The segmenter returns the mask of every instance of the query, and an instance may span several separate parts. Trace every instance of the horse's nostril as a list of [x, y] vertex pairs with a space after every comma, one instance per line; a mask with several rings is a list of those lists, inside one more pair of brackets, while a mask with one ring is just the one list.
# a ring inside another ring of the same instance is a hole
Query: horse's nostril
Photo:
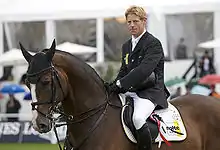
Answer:
[[48, 129], [47, 125], [43, 124], [39, 124], [39, 126], [40, 130], [44, 131]]

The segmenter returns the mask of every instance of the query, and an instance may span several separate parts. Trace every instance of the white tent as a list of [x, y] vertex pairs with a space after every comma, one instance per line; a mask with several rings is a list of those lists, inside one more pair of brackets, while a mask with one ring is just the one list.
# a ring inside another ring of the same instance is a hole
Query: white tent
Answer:
[[[46, 36], [47, 41], [46, 46], [50, 45], [52, 40], [55, 36], [54, 29], [54, 24], [50, 21], [57, 20], [64, 20], [68, 19], [72, 20], [77, 19], [101, 19], [97, 23], [97, 38], [100, 40], [97, 40], [97, 46], [98, 52], [97, 58], [99, 62], [103, 61], [103, 51], [104, 47], [103, 34], [103, 17], [112, 17], [123, 16], [125, 9], [129, 6], [134, 4], [139, 5], [145, 7], [148, 13], [155, 13], [160, 15], [155, 15], [159, 18], [161, 14], [172, 13], [202, 12], [212, 12], [220, 9], [220, 1], [218, 0], [158, 0], [111, 0], [107, 1], [101, 0], [82, 0], [78, 1], [70, 0], [0, 0], [0, 22], [13, 22], [17, 21], [21, 22], [26, 21], [47, 21], [46, 30], [47, 35]], [[157, 37], [162, 40], [162, 43], [166, 50], [166, 35], [161, 35], [159, 29], [153, 29], [153, 34], [158, 31], [160, 33], [156, 33]], [[154, 19], [149, 18], [149, 23], [154, 25], [148, 25], [151, 27], [156, 25], [154, 24], [161, 24], [159, 28], [165, 28], [164, 23], [160, 23]], [[0, 41], [0, 53], [2, 45]], [[2, 42], [1, 36], [2, 36], [0, 32], [0, 40]], [[1, 31], [1, 25], [0, 28]]]
[[220, 48], [220, 37], [219, 39], [215, 39], [215, 40], [208, 41], [198, 44], [198, 47], [211, 49], [212, 48]]
[[57, 49], [68, 52], [74, 54], [81, 54], [79, 55], [84, 54], [89, 54], [97, 52], [97, 48], [88, 46], [81, 45], [73, 43], [68, 42], [64, 42], [64, 43], [57, 45], [56, 48]]
[[[0, 55], [0, 65], [3, 66], [19, 65], [23, 65], [27, 64], [27, 63], [20, 49], [12, 49]], [[60, 50], [68, 52], [72, 54], [82, 54], [91, 55], [91, 54], [96, 52], [97, 50], [96, 48], [82, 45], [80, 45], [68, 42], [66, 42], [56, 46], [58, 47], [55, 47]], [[29, 53], [33, 55], [36, 53], [31, 53], [31, 52]]]
[[175, 11], [187, 12], [195, 10], [199, 11], [204, 10], [208, 11], [219, 10], [220, 2], [219, 0], [165, 0], [167, 1], [161, 0], [111, 0], [107, 1], [101, 0], [81, 0], [79, 1], [69, 0], [12, 0], [0, 0], [0, 21], [26, 21], [49, 20], [55, 20], [74, 19], [97, 18], [109, 17], [122, 16], [124, 12], [127, 7], [134, 4], [142, 6], [148, 8], [148, 12], [153, 10], [153, 12], [157, 11], [165, 13], [168, 12], [177, 12]]
[[[3, 50], [3, 41], [2, 22], [13, 22], [20, 21], [18, 22], [31, 21], [46, 21], [46, 46], [50, 45], [52, 40], [56, 37], [54, 20], [92, 19], [90, 18], [97, 19], [97, 40], [96, 46], [97, 44], [97, 62], [103, 63], [104, 59], [104, 26], [103, 17], [112, 17], [123, 16], [125, 9], [129, 6], [134, 4], [142, 6], [146, 8], [148, 13], [150, 13], [149, 23], [148, 27], [150, 32], [159, 38], [162, 42], [163, 46], [165, 50], [165, 56], [167, 53], [167, 45], [166, 34], [165, 19], [161, 14], [179, 13], [198, 12], [212, 12], [220, 10], [220, 0], [154, 0], [111, 0], [107, 1], [101, 0], [82, 0], [78, 1], [72, 0], [1, 0], [0, 3], [0, 55]], [[156, 17], [151, 17], [153, 12]], [[163, 19], [158, 19], [160, 17]]]
[[93, 47], [82, 45], [77, 44], [68, 42], [65, 42], [56, 46], [56, 49], [71, 53], [71, 54], [82, 55], [84, 59], [85, 58], [86, 59], [90, 57], [92, 53], [93, 54], [97, 52], [97, 48], [95, 47]]
[[35, 1], [31, 0], [1, 0], [0, 3], [0, 20], [5, 21], [25, 21], [48, 20], [53, 20], [76, 19], [94, 18], [101, 17], [111, 17], [121, 15], [123, 15], [125, 7], [127, 7], [132, 4], [133, 4], [133, 0], [122, 0], [118, 1], [114, 0], [113, 1], [91, 0], [93, 1], [87, 0], [74, 1], [72, 0], [39, 0]]
[[[27, 63], [23, 55], [22, 54], [21, 50], [17, 49], [12, 49], [0, 55], [0, 65], [3, 66], [19, 65], [22, 65], [27, 64]], [[33, 53], [29, 52], [33, 55], [35, 54]]]

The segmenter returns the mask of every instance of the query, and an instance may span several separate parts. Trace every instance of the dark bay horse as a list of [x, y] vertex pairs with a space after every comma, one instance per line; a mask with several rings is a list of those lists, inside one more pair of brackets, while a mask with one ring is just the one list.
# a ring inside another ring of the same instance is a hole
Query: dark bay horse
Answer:
[[[42, 134], [51, 130], [53, 121], [51, 118], [52, 114], [58, 110], [58, 106], [61, 104], [65, 115], [67, 116], [68, 136], [68, 140], [71, 146], [75, 146], [74, 149], [85, 150], [136, 150], [136, 145], [130, 142], [125, 135], [121, 124], [120, 115], [121, 108], [113, 107], [120, 104], [119, 100], [117, 95], [107, 96], [103, 81], [94, 70], [94, 69], [79, 59], [68, 53], [61, 51], [55, 49], [56, 45], [54, 41], [51, 47], [40, 52], [39, 52], [33, 56], [28, 53], [20, 43], [22, 52], [29, 65], [27, 72], [27, 85], [31, 90], [33, 101], [32, 105], [34, 114], [33, 117], [33, 128]], [[171, 101], [172, 104], [175, 105], [180, 112], [184, 122], [187, 132], [187, 137], [184, 141], [178, 142], [171, 142], [172, 145], [169, 148], [166, 144], [162, 143], [161, 150], [220, 150], [220, 129], [219, 125], [220, 121], [220, 101], [216, 99], [209, 97], [197, 95], [189, 95], [187, 96], [183, 96]], [[153, 149], [157, 150], [157, 144], [153, 144]]]

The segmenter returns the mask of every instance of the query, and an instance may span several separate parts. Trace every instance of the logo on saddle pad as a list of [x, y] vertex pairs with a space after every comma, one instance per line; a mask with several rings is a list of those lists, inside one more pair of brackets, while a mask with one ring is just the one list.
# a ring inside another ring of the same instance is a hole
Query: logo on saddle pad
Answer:
[[166, 127], [167, 130], [180, 130], [179, 126], [172, 126], [170, 127]]
[[[168, 141], [180, 141], [184, 140], [187, 136], [186, 130], [183, 122], [179, 112], [172, 104], [168, 103], [168, 108], [159, 110], [155, 110], [151, 115], [147, 121], [154, 143], [158, 143], [159, 141], [159, 147], [161, 143], [162, 142], [168, 143]], [[134, 143], [137, 143], [135, 136], [134, 127], [133, 129], [131, 125], [129, 125], [132, 119], [129, 120], [129, 114], [131, 119], [132, 118], [130, 114], [132, 114], [130, 111], [128, 114], [128, 109], [131, 109], [128, 107], [131, 107], [126, 101], [124, 94], [119, 94], [119, 96], [123, 106], [121, 113], [121, 119], [122, 123], [125, 133], [129, 139], [130, 140]]]

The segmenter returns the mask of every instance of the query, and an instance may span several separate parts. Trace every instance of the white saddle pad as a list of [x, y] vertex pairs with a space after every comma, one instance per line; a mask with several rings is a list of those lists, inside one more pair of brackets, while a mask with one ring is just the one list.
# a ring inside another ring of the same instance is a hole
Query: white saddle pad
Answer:
[[[156, 139], [155, 138], [155, 143], [159, 142], [159, 143], [163, 142], [162, 136], [168, 141], [180, 141], [184, 140], [187, 136], [186, 130], [180, 114], [178, 110], [172, 104], [168, 103], [168, 108], [154, 111], [152, 114], [156, 114], [160, 116], [164, 122], [160, 122], [159, 133]], [[119, 94], [120, 99], [123, 106], [123, 108], [121, 112], [121, 119], [122, 123], [125, 133], [130, 140], [135, 143], [137, 143], [136, 139], [135, 138], [130, 130], [125, 124], [123, 118], [123, 114], [126, 107], [125, 102], [125, 98], [124, 94]], [[182, 133], [183, 135], [176, 133], [170, 130], [173, 130], [177, 132]]]

